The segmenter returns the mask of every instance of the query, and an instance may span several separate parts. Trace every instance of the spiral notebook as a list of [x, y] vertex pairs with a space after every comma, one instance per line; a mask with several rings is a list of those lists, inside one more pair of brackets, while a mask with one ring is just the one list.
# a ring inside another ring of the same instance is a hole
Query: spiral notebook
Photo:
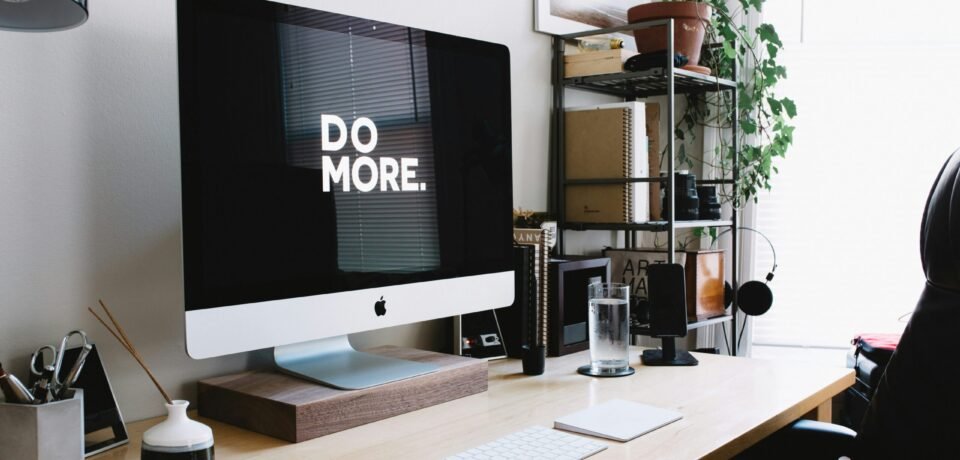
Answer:
[[[645, 132], [645, 110], [643, 102], [629, 102], [567, 109], [565, 116], [565, 179], [598, 179], [644, 177], [648, 176], [647, 143]], [[632, 223], [649, 221], [649, 186], [645, 183], [566, 185], [565, 190], [565, 206], [566, 220], [572, 222], [597, 223]]]
[[557, 419], [554, 423], [554, 428], [594, 436], [606, 438], [622, 442], [626, 442], [653, 431], [681, 419], [683, 414], [675, 411], [624, 400], [614, 399]]

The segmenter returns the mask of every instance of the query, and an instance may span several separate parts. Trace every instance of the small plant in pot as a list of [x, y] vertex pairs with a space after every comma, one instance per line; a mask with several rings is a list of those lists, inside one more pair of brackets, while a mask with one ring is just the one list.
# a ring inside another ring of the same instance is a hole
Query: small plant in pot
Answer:
[[[712, 13], [711, 6], [705, 3], [690, 1], [681, 2], [656, 2], [643, 4], [630, 8], [627, 13], [628, 22], [633, 23], [671, 18], [675, 19], [674, 40], [676, 52], [687, 57], [689, 66], [698, 66], [702, 46]], [[657, 26], [634, 31], [637, 49], [641, 53], [663, 51], [667, 49], [666, 26]]]
[[[723, 91], [688, 95], [686, 107], [679, 116], [674, 131], [679, 143], [675, 153], [678, 164], [692, 167], [699, 162], [715, 167], [720, 177], [729, 177], [733, 162], [732, 128], [738, 130], [740, 180], [736, 185], [739, 193], [733, 205], [739, 207], [750, 199], [756, 201], [759, 190], [770, 190], [770, 178], [778, 172], [773, 160], [785, 156], [792, 143], [794, 127], [790, 123], [797, 110], [793, 100], [775, 95], [776, 84], [787, 76], [785, 67], [777, 63], [776, 58], [783, 46], [772, 24], [762, 23], [751, 30], [741, 22], [741, 17], [761, 11], [764, 0], [739, 0], [729, 3], [724, 0], [703, 0], [699, 1], [666, 1], [642, 4], [627, 10], [630, 23], [669, 18], [675, 18], [675, 50], [689, 58], [688, 69], [704, 73], [710, 72], [720, 78], [733, 79], [735, 65], [737, 69], [738, 100], [735, 108], [729, 91]], [[719, 130], [718, 143], [710, 161], [688, 155], [686, 145], [696, 140], [697, 127]], [[640, 53], [666, 50], [666, 31], [662, 26], [634, 31]], [[725, 201], [732, 201], [732, 189], [724, 189], [720, 196]], [[704, 43], [715, 43], [721, 46], [701, 48]], [[739, 123], [733, 127], [735, 109], [739, 117]]]

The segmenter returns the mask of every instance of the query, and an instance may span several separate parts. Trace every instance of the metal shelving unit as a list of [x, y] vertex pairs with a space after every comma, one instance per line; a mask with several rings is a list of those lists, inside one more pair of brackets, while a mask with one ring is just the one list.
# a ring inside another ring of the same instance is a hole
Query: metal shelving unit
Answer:
[[[733, 107], [737, 107], [737, 70], [735, 65], [732, 81], [673, 67], [675, 23], [673, 19], [664, 19], [553, 37], [553, 110], [551, 126], [551, 155], [552, 177], [551, 192], [560, 231], [612, 230], [625, 232], [626, 249], [634, 249], [638, 240], [636, 231], [667, 232], [667, 247], [673, 249], [676, 245], [676, 229], [702, 227], [731, 227], [731, 248], [733, 300], [730, 315], [688, 323], [688, 330], [732, 320], [733, 345], [729, 352], [735, 356], [738, 350], [736, 317], [738, 312], [736, 293], [738, 286], [739, 251], [738, 238], [738, 211], [733, 206], [729, 220], [711, 221], [674, 221], [674, 207], [675, 139], [674, 135], [676, 95], [706, 92], [731, 91]], [[566, 180], [564, 160], [564, 91], [566, 87], [620, 97], [628, 101], [655, 96], [667, 96], [666, 113], [667, 135], [667, 177], [606, 178], [585, 180]], [[564, 41], [584, 36], [624, 32], [666, 25], [667, 49], [665, 67], [649, 70], [564, 78]], [[662, 182], [666, 193], [666, 210], [671, 219], [641, 223], [612, 223], [604, 224], [569, 222], [565, 219], [565, 190], [566, 185], [642, 183], [640, 182]], [[739, 157], [737, 130], [733, 129], [732, 140], [734, 144], [732, 178], [697, 181], [701, 184], [732, 185], [739, 181], [738, 163]], [[631, 326], [631, 334], [649, 334], [649, 328]], [[675, 249], [667, 252], [668, 263], [676, 263]], [[564, 254], [564, 239], [562, 234], [558, 242], [558, 252]], [[733, 110], [733, 127], [739, 124], [738, 113]], [[736, 202], [737, 189], [733, 186], [733, 197]]]
[[[730, 314], [688, 323], [687, 328], [688, 331], [709, 325], [713, 325], [731, 321], [733, 317]], [[652, 333], [648, 324], [647, 324], [636, 326], [631, 326], [631, 334], [648, 335]]]

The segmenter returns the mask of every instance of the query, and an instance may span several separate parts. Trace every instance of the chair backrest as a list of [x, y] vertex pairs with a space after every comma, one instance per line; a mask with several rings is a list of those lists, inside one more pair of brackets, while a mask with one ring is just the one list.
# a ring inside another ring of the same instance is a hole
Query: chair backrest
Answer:
[[947, 161], [935, 181], [927, 201], [921, 228], [920, 250], [927, 283], [912, 316], [886, 369], [864, 418], [857, 437], [857, 458], [903, 458], [940, 457], [956, 450], [955, 436], [959, 429], [960, 397], [956, 390], [960, 373], [960, 358], [955, 350], [958, 340], [955, 332], [960, 325], [960, 153], [954, 152]]

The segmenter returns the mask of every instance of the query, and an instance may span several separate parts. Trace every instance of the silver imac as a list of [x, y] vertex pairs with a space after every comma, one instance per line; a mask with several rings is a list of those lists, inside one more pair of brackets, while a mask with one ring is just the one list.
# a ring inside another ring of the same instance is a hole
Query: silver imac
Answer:
[[197, 359], [272, 347], [281, 370], [342, 389], [364, 388], [433, 371], [433, 366], [358, 352], [351, 347], [347, 334], [506, 306], [513, 302], [511, 124], [509, 52], [501, 45], [263, 0], [178, 0], [183, 265], [187, 352]]

